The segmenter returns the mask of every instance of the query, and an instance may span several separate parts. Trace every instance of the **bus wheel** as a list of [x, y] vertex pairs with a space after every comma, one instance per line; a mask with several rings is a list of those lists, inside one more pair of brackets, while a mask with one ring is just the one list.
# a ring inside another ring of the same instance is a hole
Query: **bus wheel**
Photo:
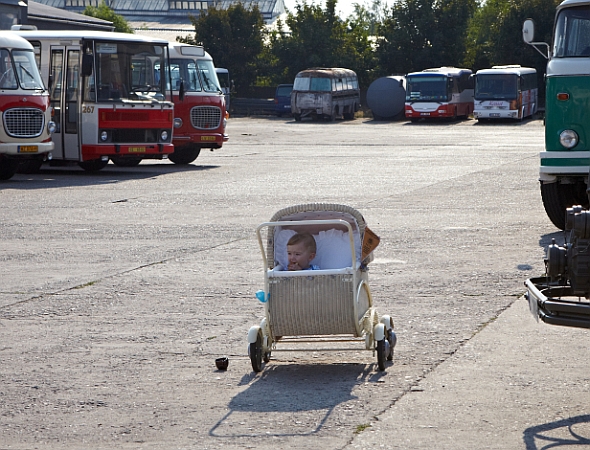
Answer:
[[556, 182], [552, 183], [541, 183], [541, 195], [544, 208], [548, 217], [557, 228], [564, 230], [566, 223], [566, 209], [574, 205], [582, 205], [583, 208], [588, 208], [589, 204], [586, 192], [586, 185], [582, 182], [574, 184], [564, 184]]
[[17, 169], [17, 173], [30, 174], [38, 173], [44, 161], [44, 155], [39, 155], [34, 158], [22, 160]]
[[18, 168], [19, 164], [18, 159], [7, 158], [7, 157], [0, 155], [0, 180], [7, 180], [11, 178], [16, 172]]
[[138, 165], [139, 165], [142, 160], [142, 158], [134, 158], [114, 157], [110, 157], [111, 161], [117, 166], [122, 167], [134, 167]]
[[100, 170], [104, 168], [108, 164], [108, 160], [96, 159], [95, 160], [91, 160], [87, 161], [79, 162], [78, 163], [79, 166], [86, 171], [91, 172], [95, 172]]
[[197, 147], [179, 147], [181, 148], [175, 148], [175, 152], [167, 156], [174, 163], [178, 165], [186, 165], [191, 163], [199, 156], [201, 149]]

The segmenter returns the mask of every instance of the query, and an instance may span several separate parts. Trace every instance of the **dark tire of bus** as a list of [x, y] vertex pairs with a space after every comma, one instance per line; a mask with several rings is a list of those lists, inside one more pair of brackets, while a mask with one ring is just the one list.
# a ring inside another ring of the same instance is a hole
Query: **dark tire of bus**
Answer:
[[122, 167], [134, 167], [138, 165], [139, 165], [142, 160], [142, 158], [135, 158], [131, 157], [126, 158], [122, 157], [110, 157], [111, 161], [117, 166]]
[[99, 171], [108, 165], [108, 160], [104, 161], [101, 159], [96, 159], [94, 160], [84, 161], [82, 162], [78, 162], [79, 167], [83, 169], [88, 172], [95, 172]]
[[582, 182], [571, 184], [564, 184], [556, 182], [552, 183], [545, 183], [541, 182], [541, 195], [545, 211], [551, 222], [559, 229], [564, 230], [566, 223], [566, 209], [574, 205], [580, 205], [584, 208], [588, 208], [589, 204], [586, 192], [586, 184]]
[[0, 180], [7, 180], [11, 178], [16, 172], [18, 168], [19, 164], [19, 160], [0, 155]]
[[199, 155], [201, 150], [199, 147], [191, 146], [187, 146], [183, 147], [175, 147], [175, 152], [168, 156], [169, 160], [178, 165], [186, 165], [192, 163]]
[[44, 161], [44, 155], [39, 155], [35, 157], [30, 159], [21, 160], [17, 169], [17, 173], [28, 174], [34, 174], [39, 172]]

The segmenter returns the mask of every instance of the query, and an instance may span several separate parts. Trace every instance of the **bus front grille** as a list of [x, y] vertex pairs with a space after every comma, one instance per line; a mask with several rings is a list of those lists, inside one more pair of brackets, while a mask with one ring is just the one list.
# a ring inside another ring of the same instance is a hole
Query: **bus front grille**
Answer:
[[13, 108], [7, 110], [3, 115], [4, 127], [8, 136], [20, 138], [32, 138], [40, 136], [43, 132], [45, 119], [43, 111], [37, 108]]
[[197, 129], [208, 130], [215, 129], [219, 127], [221, 122], [221, 109], [217, 107], [209, 106], [198, 106], [191, 109], [191, 122], [193, 127]]

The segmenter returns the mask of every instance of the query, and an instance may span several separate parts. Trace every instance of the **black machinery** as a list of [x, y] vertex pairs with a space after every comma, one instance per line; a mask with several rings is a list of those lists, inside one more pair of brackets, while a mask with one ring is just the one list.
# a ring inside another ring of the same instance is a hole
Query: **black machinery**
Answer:
[[530, 309], [534, 316], [549, 324], [583, 328], [590, 328], [590, 211], [584, 209], [580, 206], [574, 206], [566, 210], [566, 243], [562, 246], [557, 245], [554, 240], [547, 250], [545, 260], [546, 276], [527, 279], [525, 283], [527, 290], [526, 296], [528, 300]]

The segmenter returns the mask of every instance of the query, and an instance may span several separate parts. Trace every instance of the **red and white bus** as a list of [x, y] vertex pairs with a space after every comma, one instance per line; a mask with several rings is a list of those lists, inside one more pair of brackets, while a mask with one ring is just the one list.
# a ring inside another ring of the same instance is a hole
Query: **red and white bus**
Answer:
[[491, 68], [478, 70], [475, 75], [474, 118], [479, 120], [508, 118], [513, 119], [522, 119], [537, 113], [538, 103], [537, 72], [534, 68], [521, 67], [520, 65], [505, 65], [503, 66], [495, 66]]
[[57, 127], [53, 137], [55, 147], [51, 163], [56, 164], [76, 163], [86, 171], [97, 171], [106, 166], [110, 159], [122, 165], [133, 166], [143, 159], [163, 159], [174, 151], [172, 141], [174, 110], [169, 83], [169, 65], [168, 42], [164, 40], [123, 33], [91, 31], [50, 31], [26, 30], [22, 27], [18, 33], [29, 41], [35, 49], [42, 76], [49, 88], [53, 117]]
[[176, 120], [173, 139], [175, 149], [168, 159], [177, 164], [189, 164], [197, 158], [202, 148], [216, 149], [221, 148], [224, 142], [228, 140], [228, 136], [225, 132], [228, 117], [224, 94], [221, 90], [212, 57], [201, 46], [197, 46], [175, 42], [169, 43], [172, 88]]
[[19, 164], [41, 161], [53, 150], [54, 145], [51, 139], [51, 133], [56, 125], [51, 120], [51, 112], [49, 104], [49, 96], [42, 80], [36, 64], [32, 45], [26, 40], [11, 31], [0, 31], [0, 113], [2, 117], [2, 127], [0, 127], [0, 180], [10, 179], [17, 171]]
[[416, 121], [422, 118], [447, 118], [468, 117], [474, 110], [474, 85], [471, 70], [451, 67], [440, 67], [407, 74], [406, 79], [406, 93], [405, 112], [406, 118]]

